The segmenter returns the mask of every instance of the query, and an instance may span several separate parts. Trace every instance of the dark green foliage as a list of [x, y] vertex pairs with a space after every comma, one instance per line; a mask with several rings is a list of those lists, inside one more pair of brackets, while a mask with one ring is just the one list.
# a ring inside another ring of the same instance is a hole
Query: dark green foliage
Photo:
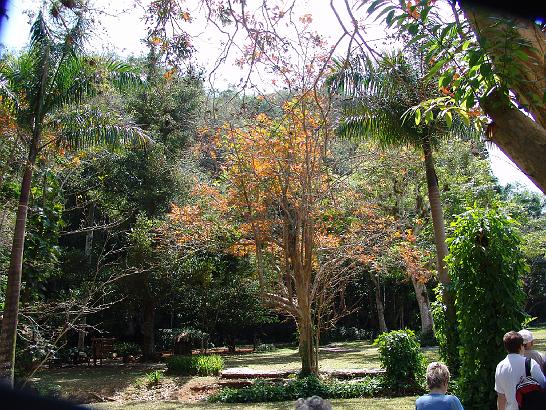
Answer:
[[321, 337], [321, 344], [331, 342], [349, 341], [366, 340], [373, 340], [375, 331], [366, 329], [360, 329], [354, 326], [349, 327], [343, 326], [338, 326], [327, 330]]
[[209, 334], [198, 329], [193, 328], [189, 327], [184, 328], [164, 329], [158, 329], [158, 336], [156, 339], [156, 349], [161, 350], [170, 350], [174, 348], [175, 338], [179, 335], [183, 333], [187, 335], [190, 341], [191, 347], [199, 347], [206, 346], [206, 344], [210, 338]]
[[508, 216], [496, 209], [476, 209], [469, 210], [458, 217], [456, 222], [452, 224], [455, 230], [453, 235], [448, 241], [451, 250], [446, 262], [451, 270], [456, 296], [458, 330], [460, 337], [459, 353], [461, 362], [460, 377], [460, 391], [465, 408], [473, 409], [494, 408], [496, 394], [493, 389], [495, 368], [497, 364], [505, 355], [502, 338], [507, 331], [519, 329], [524, 317], [522, 309], [524, 296], [522, 289], [522, 276], [528, 270], [523, 253], [520, 248], [521, 242], [514, 228], [514, 221]]
[[322, 381], [313, 374], [304, 378], [294, 379], [280, 383], [273, 382], [262, 380], [257, 380], [251, 386], [240, 389], [226, 388], [209, 398], [209, 401], [230, 403], [269, 402], [295, 400], [301, 397], [309, 397], [315, 395], [328, 399], [341, 398], [371, 397], [386, 392], [383, 387], [381, 378], [366, 378], [361, 381], [353, 382], [343, 382], [335, 380]]
[[64, 208], [59, 176], [54, 172], [53, 163], [48, 166], [42, 165], [35, 174], [31, 192], [31, 199], [28, 211], [23, 266], [21, 300], [24, 304], [43, 299], [47, 289], [47, 282], [60, 274], [59, 262], [62, 256], [62, 250], [59, 244], [59, 236], [65, 224], [62, 218]]
[[135, 343], [129, 342], [116, 342], [113, 347], [113, 351], [116, 352], [119, 357], [126, 357], [131, 355], [136, 356], [141, 354], [141, 349], [139, 345]]
[[274, 319], [260, 301], [259, 290], [259, 285], [253, 275], [252, 267], [248, 260], [221, 253], [204, 253], [200, 252], [184, 258], [180, 261], [179, 268], [190, 278], [185, 283], [181, 283], [177, 291], [179, 298], [177, 306], [179, 320], [193, 328], [202, 330], [210, 334], [214, 344], [227, 344], [234, 348], [235, 338], [251, 338], [253, 330], [262, 323], [273, 323]]
[[385, 380], [386, 384], [395, 389], [419, 391], [424, 383], [424, 376], [426, 365], [426, 359], [421, 351], [421, 347], [413, 331], [408, 329], [383, 333], [374, 341], [374, 345], [378, 346], [381, 364], [386, 371], [386, 375]]
[[193, 356], [172, 356], [167, 361], [167, 367], [169, 372], [179, 375], [196, 375], [203, 376], [218, 375], [224, 367], [224, 362], [222, 357], [217, 355], [195, 355]]

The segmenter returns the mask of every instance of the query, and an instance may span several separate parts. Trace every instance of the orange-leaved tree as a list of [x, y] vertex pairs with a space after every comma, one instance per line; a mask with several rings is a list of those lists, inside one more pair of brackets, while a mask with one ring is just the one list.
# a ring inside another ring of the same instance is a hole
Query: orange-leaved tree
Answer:
[[274, 119], [260, 113], [248, 126], [234, 129], [226, 125], [218, 133], [218, 146], [225, 160], [224, 174], [228, 184], [229, 203], [235, 217], [239, 219], [241, 240], [251, 240], [264, 302], [295, 319], [299, 334], [299, 348], [302, 364], [302, 374], [316, 373], [318, 369], [318, 347], [317, 328], [320, 312], [331, 311], [333, 296], [339, 293], [346, 283], [346, 278], [320, 258], [319, 249], [329, 246], [325, 242], [337, 240], [321, 230], [321, 217], [324, 213], [323, 205], [330, 193], [331, 176], [324, 160], [327, 153], [331, 127], [326, 117], [321, 115], [320, 98], [310, 92], [287, 101], [283, 106], [283, 114]]

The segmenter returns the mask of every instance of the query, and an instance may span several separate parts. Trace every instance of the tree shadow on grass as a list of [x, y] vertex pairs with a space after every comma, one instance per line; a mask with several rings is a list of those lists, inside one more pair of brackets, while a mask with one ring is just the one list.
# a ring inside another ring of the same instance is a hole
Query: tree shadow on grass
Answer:
[[273, 366], [282, 366], [286, 368], [297, 368], [300, 363], [300, 357], [297, 351], [287, 354], [283, 352], [277, 355], [273, 353], [263, 354], [255, 354], [230, 356], [225, 358], [225, 367], [249, 367], [253, 368], [256, 366], [264, 367]]
[[108, 397], [133, 385], [138, 377], [143, 377], [149, 372], [165, 366], [161, 364], [119, 364], [105, 364], [101, 366], [89, 366], [69, 367], [57, 369], [45, 369], [37, 373], [31, 380], [32, 386], [45, 395], [56, 395], [77, 403], [84, 403], [97, 400], [97, 396]]

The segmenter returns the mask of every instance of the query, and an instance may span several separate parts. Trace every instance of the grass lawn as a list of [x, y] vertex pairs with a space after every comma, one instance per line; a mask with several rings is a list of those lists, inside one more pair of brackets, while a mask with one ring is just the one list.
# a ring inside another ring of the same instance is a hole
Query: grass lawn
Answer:
[[[377, 349], [367, 342], [349, 342], [347, 343], [335, 343], [329, 346], [333, 346], [348, 349], [348, 352], [335, 352], [319, 351], [319, 362], [321, 369], [364, 368], [381, 368]], [[226, 368], [233, 367], [249, 367], [260, 370], [271, 370], [276, 369], [280, 370], [299, 369], [301, 365], [297, 347], [292, 348], [281, 348], [272, 352], [256, 353], [240, 355], [225, 356], [225, 364]]]
[[[44, 393], [55, 394], [66, 399], [82, 403], [91, 403], [98, 408], [105, 409], [178, 409], [208, 408], [217, 409], [243, 408], [254, 409], [287, 409], [293, 407], [293, 403], [280, 403], [245, 405], [196, 403], [182, 403], [175, 398], [184, 400], [185, 394], [177, 394], [178, 391], [187, 392], [191, 390], [191, 385], [195, 383], [214, 383], [215, 378], [208, 378], [163, 376], [161, 391], [150, 390], [142, 386], [146, 373], [156, 370], [165, 370], [165, 364], [124, 364], [117, 363], [94, 367], [81, 366], [76, 368], [50, 369], [37, 373], [32, 384]], [[333, 352], [321, 351], [320, 362], [321, 369], [363, 368], [380, 368], [377, 349], [367, 342], [350, 342], [348, 343], [335, 343], [336, 347], [350, 350], [343, 352]], [[282, 348], [271, 352], [229, 355], [225, 356], [225, 367], [249, 367], [257, 369], [299, 369], [300, 361], [296, 348]], [[413, 408], [414, 398], [397, 398], [395, 399], [364, 399], [334, 401], [337, 408], [345, 409], [368, 408], [400, 409]], [[424, 352], [431, 360], [437, 358], [437, 349], [427, 347]], [[97, 403], [101, 398], [117, 400], [112, 402]]]
[[[32, 382], [41, 392], [57, 394], [61, 397], [81, 402], [87, 402], [98, 401], [100, 397], [109, 397], [130, 396], [136, 388], [137, 381], [153, 370], [165, 370], [165, 364], [125, 364], [115, 363], [96, 367], [83, 365], [77, 368], [47, 369], [36, 374]], [[364, 368], [380, 368], [377, 349], [367, 342], [350, 342], [348, 343], [336, 343], [335, 346], [351, 350], [347, 352], [320, 352], [320, 363], [321, 369]], [[297, 348], [282, 348], [271, 352], [228, 355], [224, 356], [226, 368], [235, 367], [249, 367], [262, 370], [283, 369], [299, 369], [300, 361]], [[164, 375], [163, 382], [182, 387], [188, 382], [190, 378], [175, 377]], [[425, 353], [431, 360], [437, 357], [437, 348], [426, 348]]]
[[534, 348], [542, 353], [546, 353], [546, 324], [543, 324], [539, 326], [530, 326], [528, 329], [532, 332], [534, 340]]
[[[201, 403], [189, 404], [177, 402], [159, 402], [149, 403], [138, 402], [134, 403], [117, 404], [105, 403], [94, 405], [94, 408], [100, 409], [117, 410], [186, 410], [197, 409], [226, 410], [235, 408], [239, 409], [256, 410], [262, 409], [267, 410], [283, 410], [294, 409], [294, 402], [265, 403], [247, 404], [233, 404]], [[370, 410], [374, 409], [397, 410], [414, 409], [416, 397], [402, 397], [400, 398], [386, 399], [382, 398], [372, 399], [360, 399], [332, 400], [333, 408], [337, 410]]]
[[[355, 342], [333, 343], [328, 346], [334, 346], [350, 350], [346, 352], [330, 352], [321, 350], [319, 353], [319, 363], [321, 370], [332, 369], [355, 368], [381, 368], [378, 351], [370, 342], [359, 341]], [[298, 349], [295, 347], [278, 349], [272, 352], [257, 353], [242, 355], [233, 355], [225, 357], [225, 364], [226, 368], [233, 367], [249, 367], [261, 370], [268, 370], [277, 369], [281, 370], [298, 369], [301, 365], [298, 353]], [[425, 355], [430, 362], [439, 359], [437, 346], [423, 349]]]
[[[61, 397], [84, 403], [98, 402], [103, 398], [116, 400], [108, 402], [89, 404], [97, 409], [125, 410], [214, 409], [293, 409], [293, 403], [228, 404], [211, 404], [203, 402], [195, 402], [196, 397], [192, 389], [195, 385], [213, 384], [216, 379], [212, 377], [207, 378], [163, 376], [160, 390], [148, 389], [144, 386], [146, 373], [156, 370], [165, 370], [165, 364], [126, 364], [117, 363], [96, 367], [81, 366], [77, 368], [49, 369], [39, 372], [33, 380], [33, 385], [44, 393], [54, 393]], [[320, 351], [320, 366], [322, 370], [349, 368], [380, 368], [378, 350], [368, 342], [349, 342], [330, 345], [347, 350], [342, 352]], [[271, 352], [228, 355], [224, 356], [226, 368], [235, 367], [249, 367], [260, 370], [285, 369], [299, 369], [300, 363], [297, 348], [282, 348]], [[332, 400], [335, 409], [391, 409], [401, 410], [414, 408], [415, 396], [390, 399], [366, 399]], [[546, 351], [546, 325], [530, 326], [535, 339], [536, 350]], [[438, 348], [423, 348], [424, 353], [429, 361], [438, 360]], [[208, 392], [203, 392], [200, 398], [207, 396]]]

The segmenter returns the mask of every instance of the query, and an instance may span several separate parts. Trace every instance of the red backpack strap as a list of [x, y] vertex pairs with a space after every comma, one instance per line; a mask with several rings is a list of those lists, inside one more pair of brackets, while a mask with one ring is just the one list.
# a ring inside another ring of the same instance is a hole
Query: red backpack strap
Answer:
[[526, 376], [529, 377], [531, 376], [531, 358], [529, 357], [528, 356], [525, 360], [525, 368]]

